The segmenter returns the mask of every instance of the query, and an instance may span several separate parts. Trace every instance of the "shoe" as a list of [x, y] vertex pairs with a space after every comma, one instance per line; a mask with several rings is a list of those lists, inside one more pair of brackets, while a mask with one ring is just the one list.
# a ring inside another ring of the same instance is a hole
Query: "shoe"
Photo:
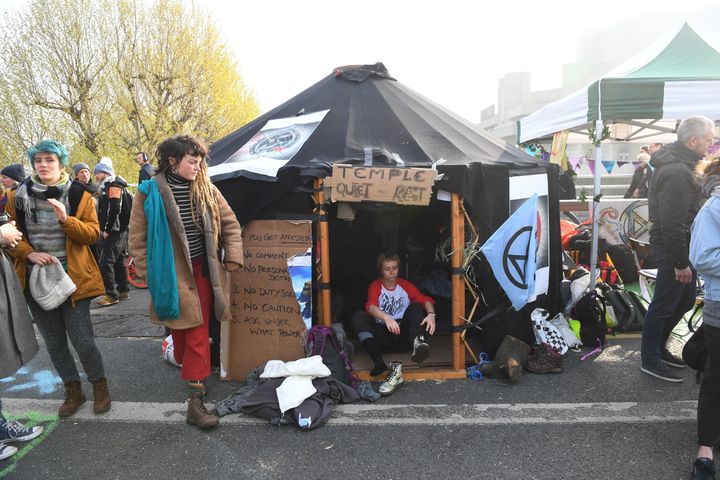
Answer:
[[86, 398], [83, 392], [79, 381], [69, 382], [65, 384], [65, 399], [63, 404], [59, 407], [58, 416], [63, 417], [67, 417], [76, 413], [80, 406], [86, 402]]
[[3, 460], [10, 457], [19, 451], [16, 447], [10, 445], [0, 444], [0, 460]]
[[527, 344], [512, 336], [506, 335], [499, 347], [492, 362], [481, 363], [480, 372], [485, 376], [492, 378], [507, 378], [512, 382], [517, 382], [520, 378], [523, 367], [527, 362], [531, 349]]
[[390, 368], [385, 381], [380, 386], [378, 390], [382, 396], [387, 396], [393, 393], [397, 389], [401, 387], [404, 383], [404, 378], [402, 374], [402, 363], [391, 363]]
[[415, 338], [413, 344], [413, 352], [411, 357], [411, 361], [418, 364], [424, 362], [428, 358], [430, 351], [429, 344], [425, 340], [425, 336], [420, 335]]
[[529, 358], [525, 365], [525, 369], [530, 372], [539, 374], [552, 373], [563, 373], [562, 356], [549, 347], [543, 345], [537, 349], [535, 356]]
[[370, 372], [370, 376], [375, 377], [388, 370], [387, 364], [383, 363], [379, 365], [377, 364], [376, 363]]
[[118, 299], [119, 300], [125, 300], [129, 299], [129, 292], [119, 292]]
[[713, 459], [705, 458], [699, 458], [694, 461], [693, 468], [693, 472], [690, 480], [715, 480], [715, 471]]
[[193, 392], [190, 397], [188, 403], [188, 408], [186, 416], [186, 422], [191, 425], [194, 425], [201, 429], [207, 429], [216, 427], [219, 423], [218, 417], [209, 413], [203, 403], [202, 394]]
[[684, 381], [684, 379], [672, 373], [669, 368], [665, 363], [659, 362], [656, 366], [652, 367], [652, 366], [641, 365], [641, 371], [656, 378], [669, 382], [680, 383]]
[[111, 407], [111, 400], [107, 384], [107, 378], [101, 378], [91, 382], [93, 386], [94, 403], [93, 408], [94, 413], [97, 414], [107, 412]]
[[97, 300], [96, 304], [101, 307], [113, 305], [119, 303], [119, 299], [112, 297], [108, 295], [104, 295], [99, 299]]
[[21, 423], [17, 421], [8, 421], [4, 426], [0, 424], [0, 444], [3, 444], [11, 442], [24, 442], [29, 441], [41, 435], [44, 429], [42, 426], [36, 426], [29, 428], [26, 427]]
[[661, 354], [661, 362], [662, 362], [671, 367], [678, 368], [686, 368], [687, 366], [683, 359], [680, 357], [671, 353], [666, 347]]

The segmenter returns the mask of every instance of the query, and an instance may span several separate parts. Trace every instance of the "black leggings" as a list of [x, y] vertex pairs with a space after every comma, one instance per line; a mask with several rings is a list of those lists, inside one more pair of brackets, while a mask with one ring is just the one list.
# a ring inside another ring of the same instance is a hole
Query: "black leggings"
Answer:
[[395, 352], [404, 351], [412, 347], [414, 338], [419, 335], [427, 333], [424, 326], [420, 325], [426, 314], [424, 307], [418, 303], [412, 303], [406, 310], [401, 321], [398, 322], [400, 327], [400, 334], [396, 335], [390, 332], [384, 323], [379, 323], [364, 311], [358, 311], [351, 317], [351, 325], [353, 330], [360, 340], [363, 340], [361, 332], [364, 332], [375, 338], [381, 351], [386, 352]]
[[707, 358], [704, 370], [698, 401], [697, 421], [698, 445], [703, 446], [714, 447], [720, 434], [720, 328], [706, 325], [703, 326], [707, 351]]

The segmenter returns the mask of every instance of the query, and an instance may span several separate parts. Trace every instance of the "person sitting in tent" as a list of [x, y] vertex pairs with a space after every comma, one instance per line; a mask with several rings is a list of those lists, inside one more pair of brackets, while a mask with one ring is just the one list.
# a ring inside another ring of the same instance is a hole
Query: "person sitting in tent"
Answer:
[[[435, 321], [434, 300], [422, 294], [411, 282], [398, 277], [400, 262], [399, 256], [395, 253], [383, 252], [378, 257], [376, 265], [379, 277], [368, 286], [368, 296], [365, 311], [358, 311], [352, 316], [351, 325], [359, 340], [373, 361], [374, 366], [370, 373], [375, 376], [388, 369], [383, 359], [381, 352], [411, 347], [413, 351], [411, 361], [421, 364], [429, 355], [428, 335], [433, 335], [435, 331]], [[401, 369], [401, 363], [391, 363], [387, 377], [378, 390], [383, 395], [389, 395], [404, 382]]]

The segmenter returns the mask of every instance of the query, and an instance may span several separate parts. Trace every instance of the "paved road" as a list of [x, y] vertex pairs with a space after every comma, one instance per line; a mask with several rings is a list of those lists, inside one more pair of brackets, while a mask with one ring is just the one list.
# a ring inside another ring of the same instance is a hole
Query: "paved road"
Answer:
[[[517, 385], [491, 380], [412, 381], [394, 395], [377, 402], [339, 406], [328, 424], [308, 433], [289, 427], [273, 427], [262, 421], [238, 415], [225, 416], [218, 430], [203, 433], [184, 424], [185, 387], [175, 368], [160, 358], [162, 331], [146, 322], [146, 292], [133, 292], [131, 300], [92, 312], [99, 346], [104, 356], [114, 402], [112, 411], [102, 416], [94, 416], [88, 403], [73, 418], [58, 420], [55, 414], [63, 393], [44, 350], [12, 380], [0, 382], [0, 393], [7, 412], [29, 422], [43, 423], [50, 432], [26, 447], [9, 461], [0, 462], [0, 477], [24, 479], [208, 478], [217, 479], [334, 479], [338, 478], [417, 479], [475, 478], [488, 479], [674, 479], [687, 478], [694, 450], [696, 389], [691, 371], [685, 371], [686, 383], [678, 385], [657, 381], [639, 373], [639, 339], [610, 339], [611, 346], [598, 357], [584, 362], [575, 353], [566, 359], [564, 375], [525, 375]], [[210, 401], [223, 399], [243, 384], [210, 380]]]

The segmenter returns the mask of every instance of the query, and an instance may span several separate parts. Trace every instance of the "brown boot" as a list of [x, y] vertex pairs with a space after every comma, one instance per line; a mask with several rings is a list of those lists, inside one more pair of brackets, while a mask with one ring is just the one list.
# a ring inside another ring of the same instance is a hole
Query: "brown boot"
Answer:
[[95, 414], [103, 413], [107, 411], [111, 408], [111, 400], [107, 384], [107, 378], [101, 378], [91, 382], [93, 386], [94, 400], [93, 410]]
[[493, 378], [508, 378], [513, 382], [519, 380], [521, 373], [523, 367], [527, 361], [531, 348], [526, 344], [520, 340], [510, 335], [506, 335], [496, 353], [493, 361], [482, 365], [480, 370], [483, 375]]
[[216, 427], [218, 425], [219, 421], [218, 417], [209, 413], [203, 403], [202, 394], [193, 392], [190, 396], [188, 403], [188, 408], [186, 416], [186, 422], [191, 425], [194, 425], [202, 429], [207, 429]]
[[525, 367], [529, 372], [542, 374], [545, 373], [563, 373], [562, 356], [546, 345], [543, 345], [537, 348], [536, 355], [529, 359]]
[[78, 381], [65, 383], [65, 399], [63, 404], [59, 408], [58, 413], [59, 417], [67, 417], [75, 414], [81, 405], [86, 402], [86, 398], [82, 390], [81, 383]]

